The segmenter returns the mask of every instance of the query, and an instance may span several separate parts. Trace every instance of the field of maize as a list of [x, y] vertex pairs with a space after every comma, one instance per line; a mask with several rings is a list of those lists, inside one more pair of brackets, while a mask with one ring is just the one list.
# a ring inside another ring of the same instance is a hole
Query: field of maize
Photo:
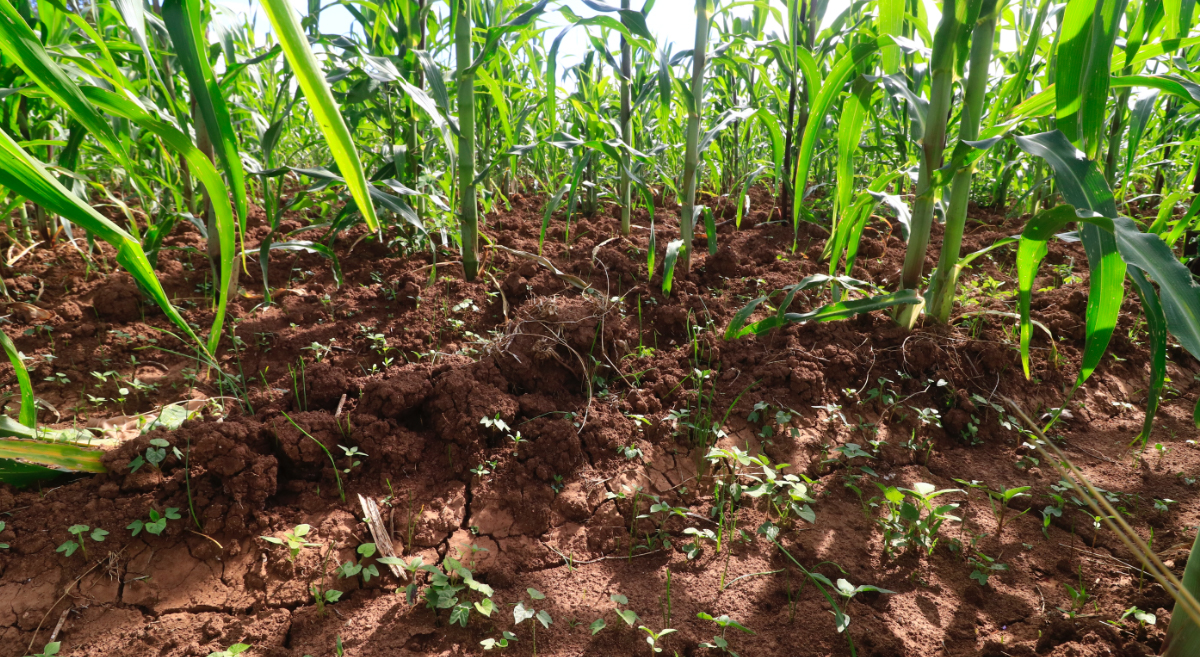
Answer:
[[234, 10], [207, 0], [0, 0], [0, 456], [0, 657], [138, 655], [232, 657], [459, 655], [1026, 656], [1200, 656], [1200, 558], [1191, 561], [1200, 515], [1200, 18], [1194, 0], [670, 0], [308, 0], [255, 0]]

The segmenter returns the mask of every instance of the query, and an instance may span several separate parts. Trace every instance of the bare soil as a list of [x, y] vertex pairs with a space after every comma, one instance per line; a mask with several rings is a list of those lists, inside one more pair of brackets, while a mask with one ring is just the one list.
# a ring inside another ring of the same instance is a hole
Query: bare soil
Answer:
[[[755, 633], [726, 632], [739, 655], [848, 655], [830, 606], [784, 552], [824, 576], [893, 591], [860, 593], [844, 606], [859, 655], [1146, 655], [1158, 650], [1173, 604], [1158, 585], [1143, 581], [1119, 542], [1070, 501], [1043, 533], [1042, 516], [1058, 479], [991, 405], [1007, 395], [1038, 415], [1060, 405], [1077, 374], [1088, 276], [1081, 246], [1055, 242], [1035, 289], [1034, 314], [1058, 339], [1034, 336], [1033, 382], [1022, 377], [1014, 317], [1013, 248], [998, 249], [964, 274], [964, 295], [953, 324], [903, 331], [881, 312], [838, 323], [797, 325], [731, 343], [720, 338], [732, 315], [751, 299], [819, 272], [824, 229], [805, 223], [796, 241], [767, 196], [757, 189], [739, 231], [731, 208], [719, 204], [716, 254], [698, 237], [691, 273], [678, 272], [671, 295], [661, 294], [661, 263], [647, 284], [648, 216], [639, 212], [631, 238], [620, 238], [613, 214], [570, 223], [555, 218], [543, 250], [561, 271], [587, 281], [588, 294], [544, 266], [500, 249], [484, 248], [485, 276], [466, 284], [452, 251], [405, 253], [351, 231], [336, 242], [346, 283], [336, 286], [327, 260], [309, 253], [271, 252], [274, 305], [262, 310], [262, 272], [248, 260], [220, 357], [250, 388], [243, 403], [196, 365], [163, 316], [98, 245], [90, 268], [72, 245], [36, 249], [1, 271], [13, 297], [5, 330], [27, 356], [47, 425], [132, 426], [132, 416], [184, 399], [215, 399], [203, 415], [175, 431], [154, 430], [107, 453], [108, 474], [54, 481], [32, 491], [0, 486], [0, 599], [0, 657], [34, 654], [54, 635], [67, 655], [205, 655], [243, 641], [256, 656], [333, 655], [339, 640], [347, 656], [483, 654], [479, 641], [515, 631], [511, 654], [532, 654], [529, 622], [513, 628], [513, 606], [537, 589], [554, 624], [536, 631], [537, 652], [546, 655], [650, 655], [645, 633], [618, 618], [609, 596], [624, 595], [644, 626], [678, 630], [663, 639], [664, 654], [703, 655], [719, 628], [696, 614], [729, 615]], [[1145, 325], [1131, 293], [1106, 359], [1053, 430], [1068, 455], [1129, 514], [1127, 519], [1181, 572], [1200, 516], [1192, 410], [1198, 364], [1177, 347], [1170, 350], [1169, 387], [1147, 451], [1128, 448], [1141, 425], [1148, 369]], [[735, 523], [742, 532], [687, 558], [688, 528], [716, 529], [712, 478], [696, 471], [702, 455], [688, 430], [712, 389], [711, 419], [727, 419], [719, 446], [738, 446], [813, 479], [815, 522], [783, 522], [778, 546], [754, 531], [776, 515], [764, 501], [746, 498]], [[370, 536], [356, 500], [360, 494], [378, 501], [397, 547], [429, 564], [457, 554], [497, 593], [491, 618], [473, 612], [465, 629], [403, 593], [405, 583], [384, 569], [368, 582], [332, 574]], [[960, 488], [954, 478], [1001, 486], [1031, 486], [1000, 533], [986, 495], [976, 490], [940, 498], [961, 504], [932, 552], [886, 553], [877, 520], [879, 484]], [[190, 322], [211, 323], [204, 241], [191, 226], [182, 226], [159, 257], [160, 277]], [[543, 199], [518, 196], [483, 227], [490, 243], [537, 253]], [[867, 229], [854, 275], [893, 288], [905, 245], [879, 220]], [[1018, 231], [1023, 222], [973, 207], [964, 254]], [[262, 540], [304, 523], [312, 542], [337, 547], [322, 581], [320, 547], [305, 548], [293, 563], [286, 549]], [[110, 535], [69, 557], [55, 551], [75, 523], [104, 528]], [[170, 507], [181, 511], [161, 535], [131, 536], [127, 524]], [[130, 473], [130, 463], [159, 437], [184, 454]], [[981, 587], [967, 558], [979, 551], [1008, 566]], [[675, 207], [657, 211], [658, 262], [674, 232]], [[319, 580], [345, 594], [320, 614], [307, 587]], [[1157, 626], [1106, 625], [1133, 606], [1157, 614]], [[874, 457], [838, 458], [837, 447], [882, 440]], [[829, 299], [825, 291], [798, 294], [791, 310], [805, 311]], [[266, 229], [256, 208], [245, 242], [253, 254]], [[685, 516], [650, 513], [651, 495], [690, 513]], [[6, 369], [7, 413], [16, 413], [15, 377]], [[1073, 616], [1068, 584], [1092, 596]], [[483, 420], [499, 418], [524, 439], [518, 444]], [[942, 425], [922, 423], [918, 409], [936, 409]], [[290, 214], [283, 230], [299, 231], [309, 220]], [[748, 420], [758, 403], [768, 404], [767, 419]], [[793, 412], [785, 427], [771, 420], [779, 410]], [[588, 626], [602, 616], [608, 627], [594, 636]], [[340, 444], [366, 455], [346, 458]], [[1175, 500], [1164, 513], [1153, 501]]]

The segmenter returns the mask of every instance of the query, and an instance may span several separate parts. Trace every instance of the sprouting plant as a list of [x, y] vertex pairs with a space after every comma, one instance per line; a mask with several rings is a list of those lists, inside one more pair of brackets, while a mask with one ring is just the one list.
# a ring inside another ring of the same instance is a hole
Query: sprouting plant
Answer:
[[250, 644], [236, 643], [223, 650], [210, 653], [207, 657], [234, 657], [252, 648]]
[[1151, 625], [1155, 625], [1157, 621], [1156, 615], [1150, 612], [1142, 610], [1135, 606], [1126, 610], [1121, 617], [1121, 621], [1131, 616], [1136, 620], [1139, 626]]
[[645, 626], [639, 626], [639, 629], [648, 635], [646, 639], [647, 643], [651, 646], [653, 654], [660, 653], [664, 650], [658, 645], [663, 637], [676, 632], [677, 630], [669, 628], [656, 632], [650, 628]]
[[[1153, 505], [1156, 511], [1160, 513], [1166, 513], [1169, 509], [1169, 505], [1177, 503], [1173, 500], [1164, 498], [1164, 499], [1153, 499]], [[2, 530], [1, 526], [0, 530]]]
[[103, 542], [109, 532], [101, 528], [91, 529], [87, 525], [77, 524], [69, 527], [68, 532], [75, 537], [63, 543], [56, 550], [56, 552], [62, 552], [67, 557], [71, 557], [76, 550], [81, 551], [85, 560], [87, 559], [86, 540], [88, 538], [95, 542]]
[[319, 342], [315, 341], [302, 349], [313, 351], [314, 360], [319, 363], [329, 356], [333, 349], [337, 338], [331, 338], [328, 345], [323, 345]]
[[[490, 617], [494, 609], [494, 604], [491, 598], [494, 592], [491, 587], [475, 579], [472, 571], [455, 558], [448, 557], [443, 560], [443, 571], [432, 565], [421, 565], [420, 569], [430, 572], [430, 582], [424, 593], [427, 608], [437, 611], [450, 609], [450, 623], [466, 627], [472, 608], [485, 616]], [[460, 594], [465, 591], [470, 591], [479, 595], [480, 599], [476, 601], [460, 600]], [[479, 549], [471, 545], [472, 550]]]
[[514, 624], [518, 626], [523, 622], [528, 621], [531, 627], [531, 636], [533, 655], [537, 655], [536, 640], [536, 631], [537, 623], [533, 623], [534, 619], [544, 627], [548, 629], [552, 622], [550, 614], [544, 610], [536, 610], [532, 605], [534, 601], [545, 600], [545, 595], [533, 588], [526, 588], [531, 600], [530, 605], [526, 605], [524, 601], [518, 601], [514, 609]]
[[167, 524], [167, 520], [176, 520], [180, 519], [179, 509], [174, 507], [169, 507], [161, 514], [155, 509], [149, 510], [149, 523], [140, 519], [136, 519], [125, 528], [131, 530], [131, 535], [135, 537], [143, 530], [152, 535], [160, 535], [166, 528]]
[[518, 641], [516, 635], [508, 631], [503, 631], [499, 639], [491, 638], [484, 639], [480, 643], [485, 650], [492, 650], [498, 648], [505, 648], [509, 646], [510, 642]]
[[754, 636], [755, 632], [725, 614], [717, 617], [714, 617], [707, 613], [701, 612], [697, 614], [698, 618], [716, 623], [720, 629], [720, 634], [714, 636], [712, 642], [702, 642], [699, 646], [715, 650], [719, 650], [734, 657], [738, 657], [737, 653], [730, 649], [726, 635], [728, 629], [733, 628]]
[[379, 577], [379, 572], [375, 564], [371, 564], [363, 565], [364, 561], [374, 556], [376, 552], [377, 548], [375, 543], [363, 543], [356, 548], [356, 552], [360, 557], [359, 562], [349, 561], [340, 564], [337, 570], [339, 578], [348, 578], [361, 575], [364, 582], [369, 582], [372, 577]]
[[701, 553], [703, 548], [702, 541], [705, 540], [717, 543], [718, 539], [717, 535], [712, 529], [704, 528], [689, 527], [684, 530], [684, 534], [694, 536], [693, 542], [681, 546], [688, 560], [695, 560]]
[[[170, 447], [170, 443], [166, 440], [161, 438], [155, 438], [150, 440], [150, 445], [146, 450], [144, 455], [139, 455], [132, 460], [129, 464], [130, 472], [135, 472], [143, 465], [148, 463], [157, 470], [160, 469], [161, 463], [165, 460], [167, 453], [167, 447]], [[183, 458], [176, 447], [175, 451], [177, 458]]]
[[300, 524], [290, 531], [285, 533], [283, 539], [267, 536], [260, 536], [263, 540], [276, 545], [283, 545], [287, 547], [289, 551], [289, 561], [294, 561], [304, 547], [318, 547], [321, 545], [315, 543], [307, 542], [304, 537], [308, 535], [311, 529], [309, 525], [305, 524]]
[[360, 457], [364, 458], [369, 456], [367, 453], [361, 452], [357, 446], [348, 447], [340, 444], [338, 446], [344, 453], [345, 457], [350, 460], [350, 466], [343, 469], [343, 473], [350, 473], [352, 469], [360, 466], [361, 462]]
[[61, 647], [61, 642], [55, 641], [46, 644], [41, 652], [30, 656], [31, 657], [54, 657], [58, 654]]
[[969, 578], [976, 581], [982, 586], [986, 586], [990, 577], [993, 573], [1006, 571], [1010, 568], [1005, 564], [997, 563], [995, 559], [986, 555], [981, 552], [978, 552], [968, 560], [974, 569]]
[[1080, 564], [1079, 571], [1078, 586], [1076, 587], [1066, 583], [1064, 585], [1071, 600], [1072, 606], [1070, 612], [1072, 616], [1083, 608], [1087, 603], [1091, 597], [1087, 590], [1083, 579], [1082, 564]]
[[[0, 532], [4, 531], [6, 527], [6, 523], [4, 521], [0, 521]], [[10, 545], [6, 543], [0, 543], [0, 549], [9, 549]]]
[[[944, 494], [963, 491], [956, 489], [937, 490], [931, 483], [916, 483], [912, 489], [900, 489], [875, 482], [883, 493], [884, 516], [877, 521], [883, 531], [885, 550], [919, 548], [931, 554], [937, 543], [939, 529], [946, 520], [959, 521], [958, 517], [948, 514], [958, 507], [957, 503], [935, 506], [932, 500]], [[913, 498], [917, 504], [907, 501], [907, 497]]]
[[308, 589], [313, 596], [319, 618], [325, 615], [325, 606], [339, 601], [344, 592], [326, 586], [327, 568], [328, 563], [333, 554], [336, 544], [331, 540], [326, 547], [321, 559], [321, 563], [316, 573], [316, 583], [310, 581]]

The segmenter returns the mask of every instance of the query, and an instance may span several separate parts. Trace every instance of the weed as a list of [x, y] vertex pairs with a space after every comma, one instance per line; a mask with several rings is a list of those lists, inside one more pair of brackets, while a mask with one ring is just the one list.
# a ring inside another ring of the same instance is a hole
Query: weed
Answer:
[[135, 537], [143, 530], [152, 535], [161, 535], [166, 528], [168, 520], [177, 520], [181, 518], [178, 508], [172, 507], [168, 507], [161, 515], [157, 510], [151, 509], [149, 512], [149, 523], [140, 519], [136, 519], [125, 528], [131, 531], [131, 535]]
[[645, 626], [639, 626], [639, 629], [643, 631], [648, 635], [646, 639], [647, 643], [652, 647], [652, 654], [660, 653], [664, 650], [658, 645], [662, 638], [678, 630], [668, 628], [656, 632]]
[[[963, 491], [959, 489], [938, 490], [930, 483], [916, 483], [912, 489], [900, 489], [875, 482], [883, 493], [884, 516], [876, 521], [883, 531], [885, 551], [891, 554], [894, 549], [908, 549], [919, 548], [931, 555], [938, 541], [938, 531], [946, 520], [961, 521], [948, 513], [958, 507], [957, 503], [935, 506], [932, 500], [944, 494]], [[908, 501], [906, 497], [914, 498], [916, 504]]]
[[531, 629], [532, 654], [537, 655], [536, 638], [536, 631], [537, 623], [548, 629], [552, 622], [550, 614], [544, 610], [536, 610], [532, 605], [534, 601], [544, 600], [546, 596], [534, 588], [526, 588], [531, 600], [530, 605], [526, 605], [524, 601], [518, 601], [513, 612], [515, 625], [519, 627], [522, 622], [529, 621]]
[[250, 644], [236, 643], [223, 650], [210, 653], [207, 657], [234, 657], [252, 648]]
[[714, 650], [719, 650], [734, 657], [738, 657], [738, 654], [730, 649], [728, 640], [726, 638], [727, 630], [733, 628], [754, 636], [755, 632], [728, 616], [724, 614], [718, 617], [714, 617], [707, 613], [701, 612], [696, 615], [701, 619], [713, 622], [720, 628], [720, 634], [714, 636], [712, 642], [702, 642], [699, 646]]
[[260, 536], [263, 540], [276, 545], [282, 545], [287, 547], [289, 551], [289, 555], [288, 560], [294, 562], [297, 557], [302, 550], [307, 547], [319, 547], [320, 544], [313, 543], [305, 541], [304, 537], [308, 535], [311, 529], [309, 525], [305, 524], [300, 524], [290, 531], [285, 533], [283, 539], [267, 536]]
[[995, 559], [986, 555], [981, 552], [978, 552], [968, 560], [973, 569], [970, 578], [976, 581], [982, 586], [986, 586], [992, 573], [1008, 571], [1009, 567], [1005, 564], [997, 563]]
[[81, 551], [85, 561], [87, 558], [86, 543], [89, 537], [93, 542], [103, 542], [109, 532], [100, 528], [90, 529], [88, 525], [78, 524], [70, 526], [67, 531], [75, 538], [62, 543], [56, 550], [56, 552], [62, 552], [67, 557], [72, 556], [76, 550]]
[[[427, 608], [438, 612], [443, 609], [450, 609], [450, 624], [466, 627], [472, 608], [485, 616], [490, 617], [494, 609], [494, 604], [491, 598], [494, 592], [490, 586], [475, 580], [473, 573], [458, 560], [447, 556], [443, 562], [443, 570], [431, 565], [423, 565], [419, 568], [431, 574], [430, 582], [424, 593]], [[476, 601], [460, 600], [460, 592], [469, 591], [477, 594], [481, 598]]]

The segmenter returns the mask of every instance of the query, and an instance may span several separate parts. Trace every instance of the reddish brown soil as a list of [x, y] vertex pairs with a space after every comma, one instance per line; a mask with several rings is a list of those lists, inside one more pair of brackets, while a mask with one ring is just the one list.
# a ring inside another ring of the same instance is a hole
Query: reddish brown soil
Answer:
[[[624, 594], [644, 626], [679, 630], [663, 639], [664, 654], [703, 655], [718, 628], [696, 614], [728, 614], [755, 633], [727, 632], [731, 648], [742, 655], [849, 655], [828, 604], [781, 550], [754, 530], [776, 514], [746, 497], [735, 521], [744, 535], [687, 559], [685, 528], [713, 529], [713, 479], [696, 475], [697, 454], [686, 429], [668, 413], [691, 409], [715, 386], [714, 416], [728, 415], [720, 445], [749, 448], [812, 478], [816, 523], [785, 522], [779, 544], [805, 568], [895, 592], [860, 594], [845, 606], [859, 655], [1144, 655], [1159, 648], [1172, 603], [1156, 584], [1142, 583], [1119, 542], [1071, 504], [1042, 534], [1042, 513], [1057, 478], [1047, 463], [1038, 464], [985, 401], [1011, 395], [1034, 414], [1057, 406], [1074, 379], [1083, 337], [1086, 264], [1079, 245], [1055, 243], [1035, 289], [1034, 315], [1058, 337], [1055, 359], [1044, 335], [1034, 336], [1034, 383], [1023, 380], [1012, 318], [988, 313], [905, 333], [879, 312], [841, 323], [800, 325], [730, 343], [720, 337], [731, 316], [750, 299], [818, 272], [824, 230], [805, 224], [793, 254], [791, 227], [769, 220], [769, 201], [758, 192], [739, 232], [724, 206], [716, 256], [698, 238], [691, 274], [679, 274], [670, 297], [661, 295], [661, 267], [647, 283], [645, 214], [629, 239], [619, 239], [611, 215], [571, 224], [569, 248], [557, 219], [544, 249], [559, 268], [586, 280], [597, 293], [582, 293], [544, 267], [497, 249], [485, 249], [486, 276], [466, 284], [455, 264], [442, 264], [431, 278], [431, 257], [349, 234], [338, 240], [346, 284], [336, 288], [327, 262], [317, 255], [272, 252], [273, 307], [262, 309], [260, 271], [251, 261], [232, 311], [239, 350], [227, 336], [221, 354], [226, 371], [244, 374], [251, 393], [175, 430], [145, 434], [106, 455], [109, 473], [22, 491], [0, 485], [0, 541], [12, 546], [0, 552], [0, 657], [37, 653], [53, 633], [67, 655], [204, 655], [244, 641], [256, 656], [332, 655], [339, 639], [348, 655], [480, 654], [480, 640], [515, 630], [512, 654], [532, 654], [530, 625], [513, 628], [513, 606], [535, 587], [554, 624], [537, 632], [537, 650], [544, 655], [649, 655], [645, 633], [618, 618], [609, 595]], [[83, 424], [187, 399], [228, 395], [184, 356], [164, 317], [113, 264], [108, 247], [100, 247], [89, 270], [71, 245], [33, 251], [3, 273], [14, 303], [5, 329], [28, 355], [44, 423]], [[1067, 453], [1129, 513], [1128, 520], [1181, 572], [1200, 515], [1191, 414], [1197, 364], [1180, 349], [1171, 350], [1170, 387], [1152, 439], [1166, 451], [1139, 456], [1126, 446], [1140, 428], [1148, 369], [1145, 330], [1132, 294], [1106, 360], [1057, 427]], [[495, 588], [496, 612], [489, 618], [473, 612], [465, 629], [404, 596], [403, 583], [387, 572], [367, 583], [331, 573], [370, 537], [355, 499], [359, 493], [380, 502], [396, 543], [433, 564], [472, 545], [485, 549], [467, 557], [479, 580]], [[946, 524], [933, 554], [883, 552], [876, 485], [957, 487], [954, 478], [1033, 488], [1001, 534], [983, 493], [950, 494], [964, 522]], [[206, 327], [212, 316], [201, 290], [208, 276], [201, 237], [183, 225], [161, 255], [160, 276], [191, 322]], [[963, 279], [970, 310], [1015, 311], [1012, 250], [981, 258]], [[311, 541], [337, 547], [324, 582], [345, 594], [320, 615], [307, 588], [322, 567], [316, 546], [289, 562], [286, 549], [262, 541], [302, 523], [312, 525]], [[484, 233], [496, 244], [535, 253], [542, 201], [530, 196], [489, 217]], [[868, 228], [855, 276], [893, 287], [905, 247], [881, 222]], [[1020, 222], [975, 209], [964, 253], [1019, 230]], [[70, 557], [55, 552], [75, 522], [109, 530], [108, 539]], [[129, 462], [160, 437], [187, 456], [129, 473]], [[162, 535], [131, 537], [127, 524], [170, 506], [181, 510]], [[749, 416], [758, 401], [796, 413], [767, 440]], [[644, 548], [659, 525], [647, 494], [689, 511], [662, 524], [672, 548]], [[1009, 566], [983, 587], [969, 576], [972, 537], [978, 550]], [[877, 458], [829, 461], [841, 444], [885, 440]], [[1135, 604], [1160, 619], [1149, 631], [1113, 621]], [[125, 383], [93, 377], [110, 371], [155, 386], [112, 403]], [[1074, 619], [1066, 587], [1081, 583], [1093, 597]], [[522, 434], [519, 446], [479, 420], [498, 417]], [[792, 311], [808, 310], [828, 299], [826, 291], [798, 294]], [[661, 209], [656, 243], [671, 240], [672, 209]], [[870, 394], [881, 382], [902, 402], [891, 409]], [[265, 232], [259, 211], [246, 238], [252, 251]], [[919, 408], [937, 409], [945, 428], [918, 422]], [[347, 502], [320, 441], [337, 458]], [[712, 370], [703, 392], [690, 376], [696, 369]], [[366, 453], [355, 468], [338, 444]], [[588, 625], [601, 616], [608, 626], [593, 637]], [[1163, 514], [1151, 502], [1176, 500]]]

